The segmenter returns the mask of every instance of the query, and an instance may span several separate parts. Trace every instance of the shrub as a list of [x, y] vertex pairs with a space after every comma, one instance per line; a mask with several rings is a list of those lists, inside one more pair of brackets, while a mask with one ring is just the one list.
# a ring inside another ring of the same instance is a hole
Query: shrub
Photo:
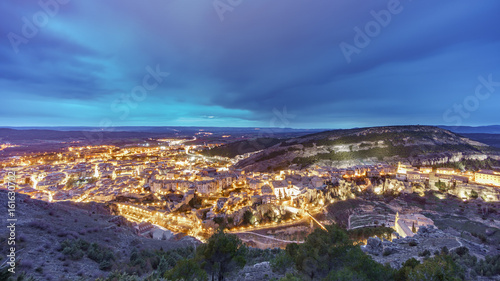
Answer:
[[84, 257], [84, 252], [81, 250], [77, 248], [70, 247], [66, 247], [63, 251], [63, 254], [69, 257], [70, 259], [75, 260], [79, 260]]
[[208, 280], [208, 276], [206, 272], [202, 270], [199, 264], [192, 259], [180, 260], [173, 269], [166, 272], [164, 276], [167, 280]]
[[445, 246], [441, 248], [441, 254], [446, 255], [450, 252], [449, 251], [447, 247]]
[[49, 227], [50, 226], [46, 223], [42, 221], [36, 220], [38, 221], [30, 221], [32, 222], [28, 223], [28, 226], [38, 229], [43, 230], [47, 230]]
[[276, 272], [282, 272], [280, 273], [286, 272], [288, 268], [290, 268], [293, 264], [293, 260], [287, 252], [283, 251], [284, 252], [279, 253], [276, 257], [271, 260], [270, 263], [272, 270]]
[[391, 280], [393, 275], [393, 270], [376, 262], [361, 250], [359, 246], [355, 246], [345, 230], [344, 230], [334, 224], [325, 226], [327, 230], [317, 229], [307, 237], [306, 241], [302, 244], [291, 244], [287, 245], [286, 251], [293, 259], [297, 270], [302, 274], [308, 277], [308, 279], [321, 280], [326, 277], [329, 280], [351, 280], [348, 278], [353, 278], [359, 280]]
[[465, 256], [463, 255], [468, 254], [469, 250], [467, 247], [462, 246], [462, 247], [457, 248], [455, 251], [456, 254], [461, 257], [461, 256]]
[[470, 194], [470, 198], [476, 199], [478, 198], [478, 194], [475, 190], [471, 190]]
[[421, 264], [416, 265], [414, 268], [408, 270], [408, 280], [463, 280], [463, 269], [458, 266], [455, 262], [451, 256], [437, 256], [432, 258], [427, 259]]
[[104, 270], [106, 271], [111, 269], [113, 264], [109, 260], [105, 260], [99, 263], [99, 268], [100, 270]]
[[425, 250], [424, 251], [419, 253], [419, 256], [425, 257], [429, 257], [431, 254], [431, 252], [427, 249]]

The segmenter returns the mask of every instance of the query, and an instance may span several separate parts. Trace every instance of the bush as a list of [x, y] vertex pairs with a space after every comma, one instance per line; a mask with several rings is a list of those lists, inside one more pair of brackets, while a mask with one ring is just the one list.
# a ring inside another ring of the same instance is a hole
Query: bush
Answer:
[[66, 240], [61, 243], [57, 250], [62, 252], [64, 256], [69, 258], [72, 260], [78, 260], [84, 257], [86, 253], [88, 258], [96, 262], [102, 270], [109, 270], [112, 266], [115, 259], [113, 252], [109, 249], [102, 246], [96, 243], [91, 244], [86, 241], [81, 239], [75, 240]]
[[307, 237], [306, 241], [302, 244], [288, 244], [286, 250], [289, 256], [293, 258], [294, 263], [298, 271], [309, 279], [320, 280], [326, 277], [329, 280], [350, 280], [346, 278], [350, 277], [361, 280], [391, 280], [393, 275], [393, 270], [376, 262], [361, 250], [359, 246], [354, 246], [346, 231], [335, 225], [326, 226], [327, 232], [321, 229], [317, 229]]
[[362, 228], [351, 229], [353, 230], [348, 230], [347, 232], [350, 238], [355, 241], [368, 239], [370, 237], [376, 236], [381, 238], [390, 239], [391, 235], [394, 231], [394, 229], [387, 227], [360, 227]]
[[82, 240], [66, 240], [61, 243], [62, 252], [64, 255], [72, 260], [80, 260], [84, 255], [83, 248], [84, 250], [87, 246], [85, 245], [89, 243]]
[[287, 252], [283, 251], [270, 261], [270, 265], [273, 271], [283, 273], [287, 271], [287, 269], [293, 266], [293, 259]]
[[465, 256], [463, 255], [468, 254], [469, 250], [467, 247], [462, 246], [462, 247], [457, 248], [455, 251], [455, 253], [459, 256]]
[[445, 246], [441, 248], [441, 254], [446, 255], [449, 253], [449, 249]]
[[105, 260], [99, 263], [99, 268], [100, 270], [104, 270], [106, 271], [111, 269], [113, 264], [112, 263], [112, 262], [108, 260]]
[[242, 268], [246, 263], [245, 257], [247, 252], [247, 248], [238, 237], [232, 234], [224, 233], [222, 229], [219, 229], [219, 231], [212, 235], [205, 244], [200, 245], [196, 250], [196, 259], [202, 261], [203, 261], [204, 267], [212, 276], [217, 274], [219, 280], [223, 280], [225, 274], [233, 268]]
[[431, 254], [431, 252], [427, 249], [425, 250], [424, 251], [419, 253], [419, 256], [424, 257], [429, 257]]
[[479, 198], [478, 197], [478, 193], [474, 190], [471, 190], [470, 194], [470, 198], [475, 199]]
[[171, 270], [167, 271], [164, 276], [168, 280], [194, 280], [196, 279], [202, 281], [208, 280], [208, 276], [206, 272], [202, 270], [199, 264], [192, 259], [186, 259], [178, 262], [175, 267]]
[[427, 259], [421, 264], [416, 265], [414, 268], [409, 270], [408, 275], [408, 280], [459, 280], [464, 279], [463, 273], [463, 269], [458, 266], [453, 259], [449, 256], [437, 256], [432, 258]]
[[287, 273], [285, 277], [282, 278], [278, 281], [302, 281], [303, 279], [291, 273]]
[[32, 222], [28, 223], [28, 226], [38, 229], [42, 230], [46, 230], [49, 229], [49, 225], [46, 223], [42, 221], [30, 221]]

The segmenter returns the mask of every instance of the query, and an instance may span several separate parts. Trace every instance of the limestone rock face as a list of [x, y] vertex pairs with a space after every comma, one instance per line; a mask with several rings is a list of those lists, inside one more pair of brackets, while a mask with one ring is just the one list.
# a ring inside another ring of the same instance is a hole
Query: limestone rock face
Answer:
[[384, 247], [382, 242], [379, 238], [371, 237], [367, 239], [367, 244], [364, 249], [369, 253], [374, 255], [378, 255], [382, 253]]
[[269, 262], [265, 260], [265, 262], [258, 263], [253, 265], [248, 265], [239, 271], [237, 275], [227, 279], [229, 280], [244, 281], [257, 280], [268, 280], [274, 278], [278, 279], [283, 277], [273, 272]]
[[487, 236], [491, 236], [496, 233], [496, 230], [494, 229], [486, 229], [485, 233]]
[[235, 167], [250, 171], [265, 171], [281, 169], [294, 165], [302, 168], [313, 165], [326, 166], [345, 168], [365, 164], [373, 164], [383, 161], [396, 163], [402, 159], [413, 165], [422, 165], [427, 166], [450, 162], [456, 162], [465, 159], [483, 160], [489, 157], [499, 157], [498, 153], [492, 153], [485, 144], [478, 143], [446, 130], [437, 127], [427, 126], [389, 126], [387, 127], [359, 128], [347, 130], [334, 130], [292, 138], [275, 145], [254, 153], [247, 158], [239, 161]]

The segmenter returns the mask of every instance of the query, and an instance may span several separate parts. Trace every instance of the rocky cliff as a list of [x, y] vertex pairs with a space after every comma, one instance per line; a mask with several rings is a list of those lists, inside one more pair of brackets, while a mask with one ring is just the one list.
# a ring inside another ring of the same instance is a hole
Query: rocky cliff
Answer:
[[499, 151], [483, 143], [477, 142], [440, 128], [431, 126], [390, 126], [328, 131], [285, 140], [254, 155], [237, 163], [237, 167], [254, 171], [265, 171], [282, 169], [294, 165], [302, 168], [312, 165], [321, 165], [343, 167], [381, 162], [396, 162], [403, 159], [413, 164], [430, 165], [449, 162], [455, 162], [464, 159], [483, 160], [488, 157], [499, 158]]

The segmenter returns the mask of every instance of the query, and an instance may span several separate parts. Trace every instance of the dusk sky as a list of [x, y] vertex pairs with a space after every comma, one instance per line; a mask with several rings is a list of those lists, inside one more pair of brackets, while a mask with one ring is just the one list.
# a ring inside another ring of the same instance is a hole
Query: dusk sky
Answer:
[[336, 1], [318, 0], [172, 0], [142, 1], [53, 0], [29, 1], [3, 0], [0, 4], [0, 29], [2, 36], [0, 48], [0, 85], [2, 96], [0, 115], [0, 126], [239, 126], [259, 127], [282, 126], [297, 128], [345, 128], [367, 126], [409, 124], [450, 125], [483, 125], [500, 124], [500, 0], [475, 1], [465, 0], [430, 1], [420, 0], [383, 1], [353, 0]]

